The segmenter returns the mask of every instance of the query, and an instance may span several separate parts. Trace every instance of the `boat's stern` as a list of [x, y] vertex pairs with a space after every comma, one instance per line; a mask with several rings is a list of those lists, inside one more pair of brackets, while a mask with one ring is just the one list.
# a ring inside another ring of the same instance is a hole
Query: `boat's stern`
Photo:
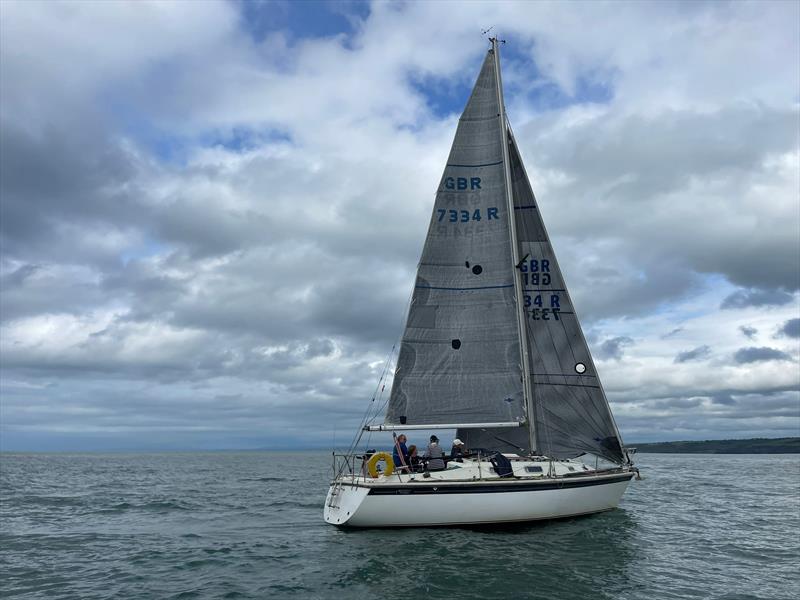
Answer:
[[340, 526], [345, 526], [358, 509], [369, 492], [369, 488], [355, 485], [351, 482], [344, 482], [336, 480], [330, 486], [326, 499], [324, 509], [324, 520], [330, 524]]

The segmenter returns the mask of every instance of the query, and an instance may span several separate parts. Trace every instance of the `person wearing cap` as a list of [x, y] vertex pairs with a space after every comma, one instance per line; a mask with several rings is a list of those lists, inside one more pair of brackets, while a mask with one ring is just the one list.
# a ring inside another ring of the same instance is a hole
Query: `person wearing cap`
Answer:
[[439, 440], [437, 436], [433, 435], [430, 438], [430, 442], [425, 451], [424, 457], [428, 459], [427, 467], [429, 471], [445, 470], [444, 452], [439, 445]]
[[451, 449], [450, 458], [458, 462], [463, 462], [462, 458], [467, 454], [466, 449], [464, 442], [457, 438], [453, 440], [453, 444]]

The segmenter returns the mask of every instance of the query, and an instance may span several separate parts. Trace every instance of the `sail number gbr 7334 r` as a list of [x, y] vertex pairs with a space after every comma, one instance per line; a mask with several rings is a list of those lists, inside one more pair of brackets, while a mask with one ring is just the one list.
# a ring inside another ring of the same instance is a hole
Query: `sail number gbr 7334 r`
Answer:
[[452, 223], [461, 222], [480, 221], [484, 218], [491, 220], [499, 219], [497, 207], [489, 207], [482, 213], [480, 208], [472, 210], [441, 209], [437, 209], [439, 222], [448, 222]]

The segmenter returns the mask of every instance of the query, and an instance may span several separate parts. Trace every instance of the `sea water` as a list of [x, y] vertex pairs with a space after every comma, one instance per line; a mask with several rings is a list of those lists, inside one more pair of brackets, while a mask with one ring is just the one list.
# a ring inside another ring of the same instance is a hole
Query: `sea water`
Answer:
[[632, 482], [618, 509], [593, 516], [533, 524], [500, 527], [379, 530], [341, 530], [323, 523], [322, 510], [330, 474], [330, 454], [319, 452], [157, 453], [153, 454], [0, 454], [0, 595], [4, 598], [324, 598], [433, 598], [650, 599], [693, 598], [778, 600], [800, 598], [800, 455], [637, 455], [644, 480]]

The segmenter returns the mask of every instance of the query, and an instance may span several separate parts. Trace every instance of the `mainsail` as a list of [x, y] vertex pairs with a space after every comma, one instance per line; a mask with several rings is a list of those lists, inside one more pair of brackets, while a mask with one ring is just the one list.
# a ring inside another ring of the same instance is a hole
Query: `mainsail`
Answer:
[[494, 57], [491, 51], [487, 55], [467, 105], [461, 117], [436, 197], [432, 216], [419, 267], [387, 413], [387, 423], [429, 424], [523, 422], [526, 418], [520, 372], [520, 352], [514, 288], [514, 265], [511, 252], [510, 227], [505, 188], [502, 133]]
[[[487, 55], [459, 124], [437, 195], [415, 285], [386, 416], [387, 425], [465, 425], [457, 434], [470, 447], [541, 453], [560, 459], [591, 452], [615, 462], [625, 461], [619, 435], [545, 229], [515, 141], [504, 119], [498, 61], [493, 48]], [[479, 428], [469, 424], [504, 424], [500, 426]]]

